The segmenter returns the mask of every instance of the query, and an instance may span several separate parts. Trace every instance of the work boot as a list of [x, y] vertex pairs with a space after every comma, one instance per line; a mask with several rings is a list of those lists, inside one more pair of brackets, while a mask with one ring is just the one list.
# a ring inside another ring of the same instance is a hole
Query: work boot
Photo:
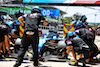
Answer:
[[76, 63], [72, 64], [74, 63], [69, 63], [69, 65], [74, 66], [78, 66], [78, 62]]
[[20, 67], [18, 65], [14, 65], [13, 67]]
[[22, 64], [17, 62], [16, 62], [16, 64], [12, 67], [18, 67]]
[[0, 59], [3, 59], [2, 55], [0, 55]]
[[34, 67], [38, 67], [40, 66], [36, 66]]
[[43, 61], [44, 63], [44, 58], [40, 57], [39, 56], [39, 61]]
[[38, 63], [33, 64], [35, 63], [32, 64], [36, 67], [41, 67], [39, 66], [43, 64], [40, 63], [36, 64]]
[[34, 66], [38, 66], [38, 63], [33, 63]]
[[77, 61], [80, 62], [82, 61], [82, 58], [81, 58]]

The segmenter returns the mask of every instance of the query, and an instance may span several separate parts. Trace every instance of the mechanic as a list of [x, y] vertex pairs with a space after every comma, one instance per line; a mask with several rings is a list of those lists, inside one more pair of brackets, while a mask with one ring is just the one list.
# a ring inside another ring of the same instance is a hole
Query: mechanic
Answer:
[[76, 25], [75, 30], [82, 28], [88, 29], [89, 31], [93, 33], [93, 38], [94, 36], [93, 41], [94, 42], [95, 41], [95, 37], [96, 33], [95, 35], [95, 30], [93, 30], [91, 26], [86, 22], [87, 18], [85, 15], [81, 16], [79, 19], [79, 23]]
[[[91, 27], [87, 25], [89, 24], [86, 22], [87, 18], [84, 14], [83, 16], [82, 16], [79, 18], [77, 23], [76, 24], [75, 29], [84, 28], [88, 29], [89, 28]], [[75, 23], [74, 22], [74, 24], [75, 24]], [[90, 31], [91, 31], [91, 30], [90, 29]]]
[[89, 22], [86, 22], [87, 18], [85, 15], [83, 15], [80, 20], [81, 21], [83, 22], [84, 28], [88, 29], [90, 31], [94, 34], [94, 38], [93, 40], [94, 42], [95, 38], [96, 33], [94, 29], [87, 23]]
[[91, 26], [86, 22], [87, 18], [85, 15], [84, 15], [80, 17], [80, 20], [77, 26], [79, 30], [79, 28], [85, 28], [92, 32], [93, 32], [93, 30]]
[[0, 59], [2, 59], [3, 58], [1, 54], [2, 46], [3, 48], [3, 52], [5, 56], [6, 52], [6, 47], [8, 52], [9, 50], [9, 49], [6, 43], [5, 42], [6, 38], [7, 40], [6, 36], [8, 35], [8, 30], [7, 25], [4, 24], [4, 17], [2, 16], [0, 16]]
[[75, 35], [77, 35], [81, 38], [82, 38], [85, 43], [89, 46], [91, 54], [91, 58], [95, 57], [93, 56], [96, 55], [97, 52], [99, 52], [98, 48], [95, 44], [93, 40], [94, 40], [94, 36], [92, 32], [91, 33], [88, 29], [82, 28], [75, 30], [74, 34], [75, 32]]
[[66, 51], [68, 55], [70, 53], [70, 49], [73, 49], [71, 50], [73, 55], [73, 56], [75, 60], [75, 64], [68, 63], [70, 64], [68, 65], [78, 66], [78, 62], [76, 58], [76, 53], [75, 55], [76, 52], [79, 53], [80, 57], [81, 60], [82, 58], [82, 54], [84, 54], [85, 61], [88, 62], [89, 62], [90, 58], [89, 53], [89, 49], [83, 48], [83, 45], [87, 45], [82, 39], [77, 36], [75, 36], [73, 31], [69, 31], [67, 34], [67, 40], [66, 38], [65, 42], [67, 45], [66, 49], [68, 50]]
[[26, 14], [18, 18], [18, 20], [23, 26], [24, 24], [24, 20], [25, 22], [25, 28], [24, 33], [22, 39], [22, 44], [20, 50], [18, 54], [17, 60], [14, 66], [15, 67], [16, 67], [20, 66], [23, 61], [23, 58], [25, 54], [26, 50], [28, 50], [28, 47], [31, 43], [32, 45], [32, 46], [34, 54], [33, 56], [34, 60], [34, 64], [32, 65], [37, 66], [38, 66], [38, 46], [39, 40], [38, 29], [38, 25], [39, 25], [41, 20], [43, 20], [44, 24], [43, 22], [43, 25], [48, 25], [49, 22], [41, 15], [41, 10], [37, 8], [36, 8], [32, 9], [32, 10], [31, 14]]

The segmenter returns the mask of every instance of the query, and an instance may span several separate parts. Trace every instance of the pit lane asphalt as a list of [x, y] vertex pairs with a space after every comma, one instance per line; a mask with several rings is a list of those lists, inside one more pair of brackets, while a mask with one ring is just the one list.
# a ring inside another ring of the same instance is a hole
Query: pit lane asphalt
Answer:
[[[70, 66], [68, 63], [71, 61], [73, 61], [73, 58], [71, 53], [70, 52], [69, 57], [71, 60], [63, 59], [59, 59], [52, 55], [49, 56], [49, 58], [47, 57], [45, 61], [46, 62], [43, 62], [39, 61], [40, 66], [38, 67], [78, 67], [76, 66]], [[16, 59], [12, 58], [7, 58], [0, 60], [0, 67], [13, 67], [13, 66], [15, 63]], [[25, 61], [21, 64], [22, 65], [18, 67], [35, 67], [33, 65], [33, 61], [27, 60], [23, 60]], [[100, 51], [100, 36], [96, 36], [95, 43], [97, 45]], [[94, 67], [100, 67], [100, 63], [95, 63], [97, 64], [86, 64], [87, 66]], [[100, 57], [100, 53], [99, 55], [96, 57]], [[82, 65], [82, 63], [79, 63], [79, 65]], [[76, 57], [79, 58], [79, 56]], [[50, 57], [51, 56], [51, 59]], [[51, 61], [50, 62], [50, 60], [51, 60]]]

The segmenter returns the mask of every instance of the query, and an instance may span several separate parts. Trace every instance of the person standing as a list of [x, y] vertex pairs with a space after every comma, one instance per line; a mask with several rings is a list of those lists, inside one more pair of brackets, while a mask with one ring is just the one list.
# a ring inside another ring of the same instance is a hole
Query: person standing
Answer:
[[[31, 14], [26, 14], [18, 18], [18, 20], [23, 26], [24, 24], [25, 31], [24, 29], [24, 33], [22, 39], [22, 44], [20, 48], [20, 50], [18, 54], [17, 60], [14, 66], [12, 67], [16, 67], [20, 66], [23, 61], [23, 56], [24, 58], [25, 53], [28, 49], [28, 47], [31, 43], [32, 45], [32, 46], [34, 54], [33, 56], [34, 60], [34, 64], [32, 65], [37, 66], [38, 66], [38, 48], [39, 38], [38, 29], [38, 25], [39, 25], [41, 20], [43, 20], [44, 24], [43, 22], [43, 25], [48, 25], [49, 22], [41, 15], [41, 11], [37, 8], [36, 8], [32, 9], [32, 10]], [[25, 20], [25, 24], [24, 22]]]

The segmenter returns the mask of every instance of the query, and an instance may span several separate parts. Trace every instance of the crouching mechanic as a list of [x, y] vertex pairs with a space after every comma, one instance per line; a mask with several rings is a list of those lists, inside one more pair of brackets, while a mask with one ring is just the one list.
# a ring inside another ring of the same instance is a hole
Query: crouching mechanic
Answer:
[[7, 27], [8, 26], [4, 24], [0, 24], [0, 59], [2, 59], [3, 58], [1, 52], [3, 46], [3, 48], [4, 56], [6, 52], [6, 48], [7, 48], [7, 50], [9, 50], [8, 47], [7, 47], [6, 47], [5, 42], [5, 36], [8, 35], [8, 31], [9, 32]]
[[20, 51], [19, 51], [16, 63], [14, 66], [15, 67], [16, 67], [20, 66], [23, 61], [23, 56], [24, 58], [25, 53], [28, 49], [28, 47], [31, 43], [33, 49], [34, 55], [33, 54], [34, 62], [34, 66], [38, 66], [38, 46], [39, 40], [38, 29], [38, 25], [39, 25], [41, 20], [43, 20], [44, 24], [43, 22], [43, 25], [48, 25], [49, 22], [46, 20], [45, 19], [41, 14], [41, 12], [38, 8], [34, 8], [33, 10], [32, 8], [32, 13], [31, 14], [27, 14], [20, 17], [18, 19], [21, 24], [24, 25], [24, 20], [25, 22], [25, 28], [24, 33], [22, 39], [22, 44], [20, 48]]
[[80, 28], [80, 29], [75, 30], [75, 35], [78, 35], [82, 40], [83, 38], [83, 40], [89, 47], [91, 54], [91, 59], [95, 56], [96, 56], [99, 51], [98, 48], [94, 42], [94, 37], [93, 33], [89, 31], [89, 30], [84, 28]]
[[69, 31], [67, 34], [67, 40], [66, 38], [65, 43], [67, 44], [67, 48], [66, 46], [67, 51], [66, 51], [68, 55], [69, 53], [71, 48], [72, 50], [71, 49], [73, 56], [75, 60], [75, 64], [70, 64], [68, 65], [78, 66], [78, 62], [76, 58], [76, 53], [75, 55], [76, 52], [80, 54], [80, 58], [82, 59], [82, 54], [84, 54], [85, 62], [89, 62], [90, 58], [89, 51], [90, 50], [84, 47], [83, 46], [83, 45], [87, 45], [82, 39], [74, 35], [73, 31]]

